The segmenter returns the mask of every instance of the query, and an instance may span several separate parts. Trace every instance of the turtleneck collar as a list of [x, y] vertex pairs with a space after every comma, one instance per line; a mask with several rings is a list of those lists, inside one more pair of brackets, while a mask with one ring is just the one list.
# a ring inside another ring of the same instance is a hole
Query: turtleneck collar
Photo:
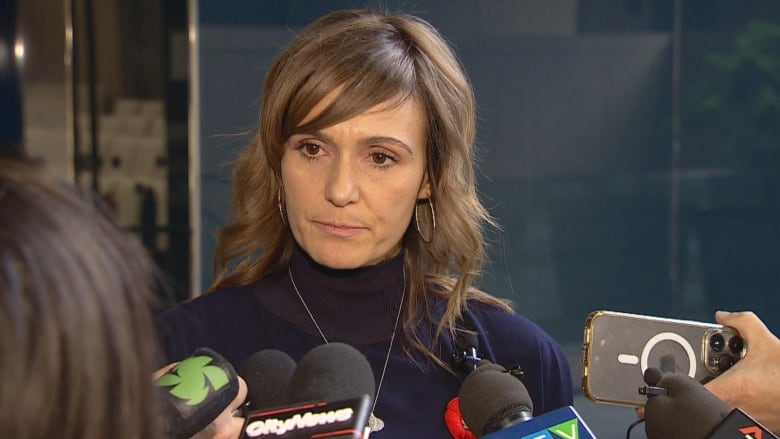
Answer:
[[366, 344], [389, 339], [392, 333], [404, 288], [403, 252], [379, 264], [346, 270], [331, 269], [316, 262], [297, 245], [290, 263], [290, 272], [300, 295], [299, 299], [287, 272], [283, 273], [275, 287], [270, 292], [259, 291], [258, 295], [268, 308], [281, 318], [290, 322], [312, 335], [320, 336], [312, 320], [301, 302], [302, 297], [328, 341], [340, 341], [355, 344]]

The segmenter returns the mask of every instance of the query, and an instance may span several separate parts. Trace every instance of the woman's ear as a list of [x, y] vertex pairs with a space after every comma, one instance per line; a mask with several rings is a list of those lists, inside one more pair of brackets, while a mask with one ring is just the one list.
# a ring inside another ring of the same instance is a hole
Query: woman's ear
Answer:
[[418, 192], [417, 198], [420, 200], [428, 199], [431, 195], [430, 183], [428, 177], [428, 173], [426, 172], [423, 177], [422, 184]]

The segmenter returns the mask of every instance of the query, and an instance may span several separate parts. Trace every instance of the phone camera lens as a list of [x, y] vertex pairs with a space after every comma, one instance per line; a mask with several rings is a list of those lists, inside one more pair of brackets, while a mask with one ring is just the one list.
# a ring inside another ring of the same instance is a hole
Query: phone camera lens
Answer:
[[712, 335], [709, 342], [711, 347], [714, 351], [718, 352], [722, 351], [725, 346], [725, 340], [722, 334], [718, 333]]
[[740, 355], [744, 348], [744, 342], [740, 336], [735, 335], [730, 338], [728, 342], [728, 346], [730, 351], [734, 354]]

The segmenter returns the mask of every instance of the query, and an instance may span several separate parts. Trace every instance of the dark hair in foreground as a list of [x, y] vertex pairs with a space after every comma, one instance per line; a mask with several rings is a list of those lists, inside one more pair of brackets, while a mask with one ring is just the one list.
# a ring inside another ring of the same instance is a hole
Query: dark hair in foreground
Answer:
[[155, 267], [138, 241], [114, 225], [95, 204], [86, 199], [68, 182], [49, 173], [39, 165], [23, 160], [0, 159], [0, 353], [0, 438], [159, 438], [155, 416], [155, 396], [152, 378], [157, 353], [151, 315]]

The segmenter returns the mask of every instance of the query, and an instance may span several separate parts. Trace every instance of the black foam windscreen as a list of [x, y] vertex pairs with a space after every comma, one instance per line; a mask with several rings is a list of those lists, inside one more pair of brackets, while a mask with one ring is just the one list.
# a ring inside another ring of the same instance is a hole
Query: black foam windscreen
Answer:
[[645, 371], [645, 381], [650, 385], [667, 389], [665, 394], [649, 396], [645, 408], [645, 430], [648, 439], [699, 438], [706, 438], [730, 412], [731, 408], [723, 401], [707, 390], [702, 384], [686, 375], [678, 373], [662, 373], [659, 369], [650, 368]]
[[477, 333], [473, 331], [465, 330], [460, 330], [457, 334], [455, 341], [456, 346], [460, 349], [463, 350], [471, 348], [479, 348], [479, 343]]
[[278, 350], [268, 349], [257, 352], [244, 360], [238, 370], [238, 374], [247, 382], [247, 398], [250, 403], [249, 409], [256, 410], [283, 405], [285, 401], [285, 393], [296, 367], [295, 361], [286, 353]]
[[492, 362], [488, 360], [480, 360], [477, 364], [477, 368], [473, 373], [481, 373], [490, 370], [502, 372], [507, 372], [507, 370], [502, 366], [498, 364]]
[[658, 382], [663, 376], [663, 372], [657, 368], [652, 367], [647, 369], [646, 369], [643, 376], [644, 380], [647, 384], [652, 386], [656, 386]]
[[530, 419], [533, 408], [531, 398], [526, 388], [521, 381], [500, 367], [489, 363], [480, 367], [466, 377], [459, 392], [459, 402], [462, 416], [466, 425], [479, 437], [499, 430], [519, 419]]
[[286, 402], [290, 404], [307, 401], [337, 401], [360, 397], [367, 394], [372, 400], [375, 393], [375, 384], [373, 372], [370, 365], [364, 355], [352, 346], [343, 343], [331, 342], [314, 348], [302, 358], [291, 378], [287, 391]]

